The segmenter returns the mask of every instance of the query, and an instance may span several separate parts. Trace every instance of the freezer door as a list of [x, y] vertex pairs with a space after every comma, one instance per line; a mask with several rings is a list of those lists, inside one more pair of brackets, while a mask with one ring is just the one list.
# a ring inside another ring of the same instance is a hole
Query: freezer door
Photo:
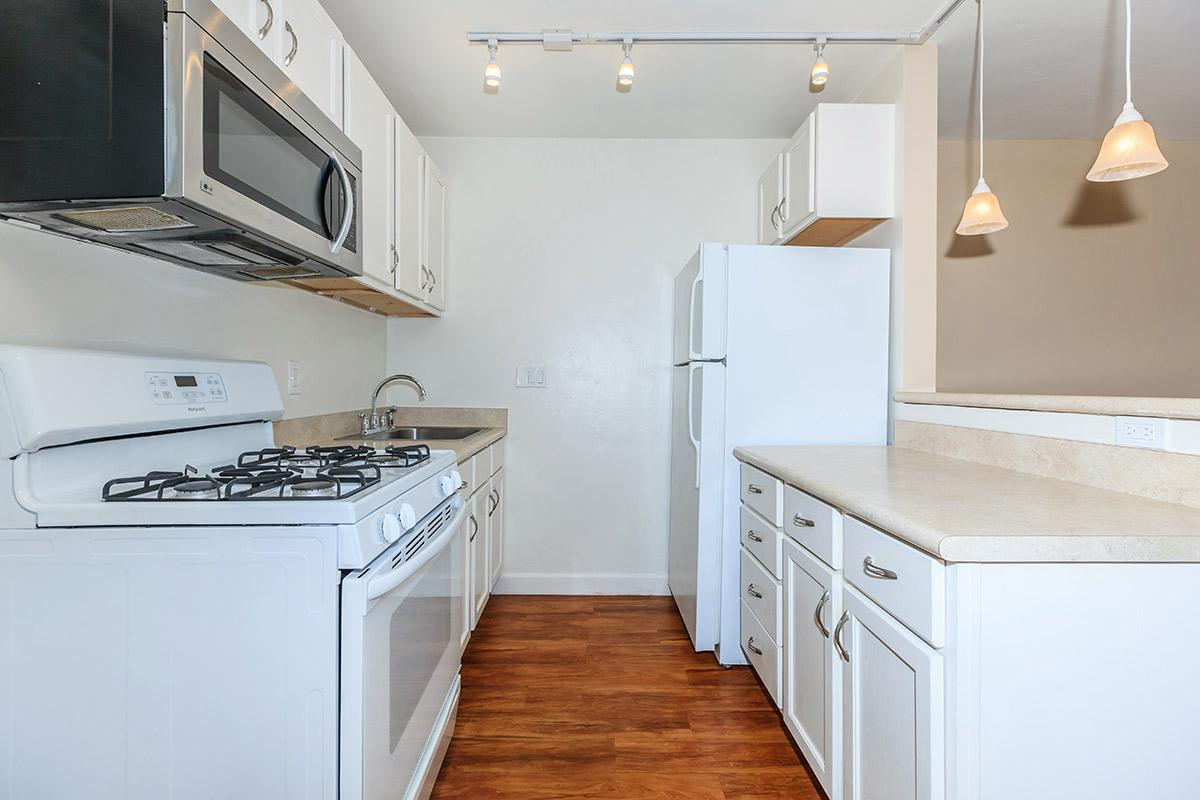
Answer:
[[719, 360], [725, 356], [726, 245], [704, 243], [676, 278], [675, 284], [673, 350], [672, 364], [677, 365], [696, 360]]

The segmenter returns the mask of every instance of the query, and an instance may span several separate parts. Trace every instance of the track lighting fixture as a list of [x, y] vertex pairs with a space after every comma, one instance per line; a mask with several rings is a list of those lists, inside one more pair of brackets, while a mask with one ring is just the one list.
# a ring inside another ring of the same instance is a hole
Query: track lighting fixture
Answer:
[[619, 68], [618, 75], [618, 85], [623, 88], [627, 88], [632, 87], [635, 77], [635, 69], [631, 57], [631, 52], [633, 44], [631, 38], [627, 38], [623, 45], [624, 58]]
[[1002, 211], [997, 197], [990, 189], [984, 177], [984, 29], [983, 9], [985, 0], [979, 0], [979, 39], [977, 71], [978, 75], [979, 117], [979, 180], [972, 195], [966, 202], [961, 220], [956, 230], [959, 235], [980, 235], [996, 232], [1007, 228], [1009, 224]]
[[1123, 110], [1104, 139], [1101, 150], [1093, 166], [1087, 175], [1088, 181], [1099, 182], [1123, 181], [1150, 175], [1166, 169], [1168, 164], [1158, 146], [1153, 128], [1134, 107], [1132, 100], [1131, 51], [1131, 0], [1126, 0], [1126, 100]]
[[814, 46], [817, 54], [816, 59], [812, 67], [810, 75], [810, 83], [816, 87], [822, 87], [827, 83], [830, 71], [829, 63], [824, 59], [823, 53], [825, 45], [827, 41], [825, 37], [821, 37]]
[[485, 85], [489, 88], [498, 89], [502, 81], [502, 74], [496, 56], [498, 45], [497, 41], [493, 39], [488, 41], [488, 47], [490, 56], [489, 61], [485, 69], [484, 78]]

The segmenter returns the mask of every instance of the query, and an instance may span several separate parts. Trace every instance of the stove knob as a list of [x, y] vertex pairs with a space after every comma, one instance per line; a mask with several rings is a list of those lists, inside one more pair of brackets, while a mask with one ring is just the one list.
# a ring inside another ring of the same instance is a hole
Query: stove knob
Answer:
[[457, 473], [453, 473], [443, 476], [439, 480], [439, 490], [442, 497], [449, 497], [457, 491], [461, 482], [461, 476], [458, 476]]
[[397, 517], [390, 514], [385, 514], [380, 522], [380, 537], [383, 542], [390, 544], [396, 542], [404, 532]]
[[417, 521], [414, 508], [409, 503], [402, 503], [396, 513], [395, 518], [402, 529], [406, 531], [411, 529], [415, 526]]

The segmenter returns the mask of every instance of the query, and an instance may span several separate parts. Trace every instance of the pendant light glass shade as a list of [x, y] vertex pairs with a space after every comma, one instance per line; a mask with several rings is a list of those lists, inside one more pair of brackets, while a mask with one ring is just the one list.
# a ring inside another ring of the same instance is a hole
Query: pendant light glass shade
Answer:
[[1152, 126], [1129, 104], [1105, 137], [1099, 154], [1087, 177], [1090, 182], [1108, 182], [1129, 180], [1161, 172], [1168, 167], [1168, 163], [1159, 149]]
[[984, 180], [980, 179], [973, 194], [966, 202], [962, 217], [956, 231], [960, 235], [980, 235], [992, 233], [1005, 229], [1009, 224], [1002, 211], [998, 198], [990, 189]]

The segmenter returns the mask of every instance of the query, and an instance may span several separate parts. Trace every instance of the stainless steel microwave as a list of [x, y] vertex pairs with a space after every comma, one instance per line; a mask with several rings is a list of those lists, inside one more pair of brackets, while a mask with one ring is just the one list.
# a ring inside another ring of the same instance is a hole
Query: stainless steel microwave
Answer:
[[66, 236], [96, 242], [242, 281], [361, 275], [361, 151], [243, 32], [207, 0], [5, 0], [0, 42], [0, 216]]

